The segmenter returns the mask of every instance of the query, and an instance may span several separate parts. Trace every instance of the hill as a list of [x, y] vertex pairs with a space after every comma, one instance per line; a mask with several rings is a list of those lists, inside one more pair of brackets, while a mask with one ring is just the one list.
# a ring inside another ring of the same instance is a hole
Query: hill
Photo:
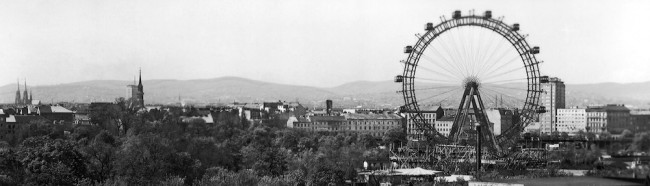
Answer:
[[[376, 108], [394, 108], [404, 104], [401, 95], [396, 92], [401, 89], [401, 85], [390, 81], [360, 81], [348, 83], [339, 86], [326, 88], [280, 84], [258, 81], [235, 77], [223, 77], [219, 78], [191, 80], [151, 80], [143, 81], [146, 102], [159, 104], [178, 103], [179, 99], [185, 102], [202, 104], [211, 103], [253, 102], [274, 101], [278, 100], [289, 101], [298, 101], [310, 107], [321, 107], [326, 99], [333, 99], [337, 107], [354, 107], [358, 106]], [[567, 105], [574, 105], [585, 106], [591, 104], [620, 103], [642, 107], [650, 107], [650, 82], [642, 83], [626, 83], [566, 84]], [[72, 102], [111, 101], [118, 97], [128, 96], [126, 86], [133, 82], [110, 80], [97, 80], [55, 85], [30, 87], [34, 94], [34, 99], [38, 99], [46, 103], [67, 101]], [[16, 85], [12, 84], [0, 87], [0, 103], [12, 103], [15, 97]], [[432, 84], [422, 86], [437, 86]]]

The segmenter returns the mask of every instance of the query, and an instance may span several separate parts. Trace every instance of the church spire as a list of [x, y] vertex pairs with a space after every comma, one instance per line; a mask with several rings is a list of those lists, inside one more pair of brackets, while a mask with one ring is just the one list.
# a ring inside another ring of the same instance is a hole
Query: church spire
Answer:
[[24, 94], [23, 97], [23, 104], [30, 104], [31, 100], [30, 102], [27, 88], [26, 77], [24, 83], [25, 88], [23, 94]]
[[20, 92], [20, 88], [19, 79], [17, 79], [17, 89], [15, 99], [15, 104], [18, 105], [22, 104], [21, 94]]
[[139, 82], [138, 86], [141, 87], [142, 87], [141, 71], [141, 67], [139, 70]]
[[137, 95], [136, 93], [137, 107], [140, 108], [144, 108], [144, 99], [143, 94], [144, 96], [143, 88], [141, 72], [141, 69], [139, 69], [139, 82], [137, 86]]

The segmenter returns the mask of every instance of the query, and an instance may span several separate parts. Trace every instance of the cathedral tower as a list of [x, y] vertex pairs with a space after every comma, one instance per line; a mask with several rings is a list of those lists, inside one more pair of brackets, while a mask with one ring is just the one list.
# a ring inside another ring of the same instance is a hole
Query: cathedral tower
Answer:
[[142, 82], [141, 73], [141, 68], [139, 71], [139, 81], [138, 85], [137, 100], [137, 106], [139, 106], [139, 108], [144, 108], [144, 100], [143, 95], [144, 95]]
[[23, 104], [21, 97], [20, 90], [19, 80], [17, 80], [17, 88], [15, 102], [16, 105], [20, 105]]
[[23, 98], [23, 104], [31, 104], [31, 100], [29, 100], [29, 97], [27, 87], [26, 79], [25, 78], [25, 83], [24, 87], [25, 86]]

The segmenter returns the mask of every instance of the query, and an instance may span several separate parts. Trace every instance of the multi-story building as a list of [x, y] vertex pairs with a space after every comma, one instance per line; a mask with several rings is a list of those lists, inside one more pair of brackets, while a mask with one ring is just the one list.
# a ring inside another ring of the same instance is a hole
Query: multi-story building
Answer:
[[632, 131], [646, 131], [650, 130], [650, 115], [640, 114], [631, 114], [630, 117], [630, 125], [634, 127], [634, 130]]
[[[412, 112], [404, 112], [406, 113], [402, 113], [402, 117], [404, 117], [406, 121], [406, 129], [407, 139], [411, 140], [424, 139], [421, 135], [423, 135], [423, 131], [419, 130], [412, 118], [415, 117], [416, 113]], [[423, 118], [428, 126], [432, 126], [436, 123], [437, 115], [436, 111], [421, 111], [420, 113]], [[438, 126], [434, 126], [437, 128], [438, 130]]]
[[586, 132], [599, 133], [606, 131], [607, 127], [607, 113], [603, 107], [601, 106], [591, 106], [586, 109], [586, 114], [587, 118], [585, 130]]
[[395, 128], [404, 129], [404, 118], [403, 118], [396, 114], [390, 114], [386, 113], [380, 114], [355, 114], [350, 113], [338, 116], [330, 116], [326, 115], [322, 116], [310, 116], [292, 123], [294, 128], [298, 128], [316, 131], [330, 131], [353, 132], [357, 132], [363, 134], [369, 134], [375, 137], [381, 137], [388, 131]]
[[608, 104], [603, 106], [592, 106], [588, 107], [587, 111], [587, 131], [597, 133], [607, 131], [611, 133], [620, 133], [626, 129], [631, 131], [636, 130], [638, 121], [631, 122], [631, 118], [630, 109], [621, 104]]
[[447, 137], [449, 136], [451, 129], [453, 125], [454, 117], [452, 116], [444, 116], [436, 120], [435, 125], [437, 131], [444, 136]]
[[37, 106], [36, 114], [37, 114], [51, 121], [55, 124], [72, 124], [74, 121], [74, 112], [67, 109], [61, 106], [57, 105], [51, 106], [47, 105]]
[[560, 79], [556, 77], [551, 77], [547, 83], [541, 83], [541, 87], [543, 91], [540, 95], [540, 105], [546, 107], [546, 113], [539, 114], [539, 120], [540, 128], [541, 132], [545, 133], [549, 133], [557, 130], [557, 109], [561, 109], [566, 107], [565, 102], [565, 86], [564, 82]]
[[347, 120], [346, 124], [349, 130], [371, 135], [377, 137], [383, 136], [386, 132], [392, 129], [396, 128], [404, 130], [403, 121], [405, 119], [396, 114], [350, 114], [344, 114], [346, 120]]
[[52, 122], [43, 117], [38, 115], [8, 115], [0, 110], [0, 141], [10, 141], [19, 137], [21, 130], [27, 130], [29, 129], [24, 127], [33, 121], [37, 121], [45, 123], [50, 123]]
[[630, 113], [630, 119], [629, 117], [630, 125], [633, 127], [635, 132], [646, 131], [650, 130], [650, 110], [642, 110], [636, 109], [638, 110], [631, 110]]
[[630, 109], [621, 104], [607, 104], [604, 108], [607, 113], [607, 130], [612, 133], [619, 133], [626, 129], [631, 130], [635, 128], [630, 124], [629, 120], [630, 116]]
[[587, 122], [587, 116], [586, 109], [574, 108], [567, 109], [557, 109], [557, 132], [565, 132], [571, 135], [578, 133], [578, 131], [586, 132]]

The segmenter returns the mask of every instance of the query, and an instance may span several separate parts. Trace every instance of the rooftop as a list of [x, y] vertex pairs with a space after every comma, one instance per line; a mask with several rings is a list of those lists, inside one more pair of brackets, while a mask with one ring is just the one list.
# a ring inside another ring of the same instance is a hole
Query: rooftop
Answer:
[[39, 106], [38, 108], [41, 114], [42, 113], [73, 113], [73, 112], [61, 106]]
[[401, 119], [401, 117], [399, 115], [395, 114], [384, 114], [386, 113], [380, 114], [362, 114], [348, 113], [344, 115], [346, 119]]
[[346, 118], [343, 116], [311, 116], [310, 119], [312, 122], [323, 121], [346, 121]]

